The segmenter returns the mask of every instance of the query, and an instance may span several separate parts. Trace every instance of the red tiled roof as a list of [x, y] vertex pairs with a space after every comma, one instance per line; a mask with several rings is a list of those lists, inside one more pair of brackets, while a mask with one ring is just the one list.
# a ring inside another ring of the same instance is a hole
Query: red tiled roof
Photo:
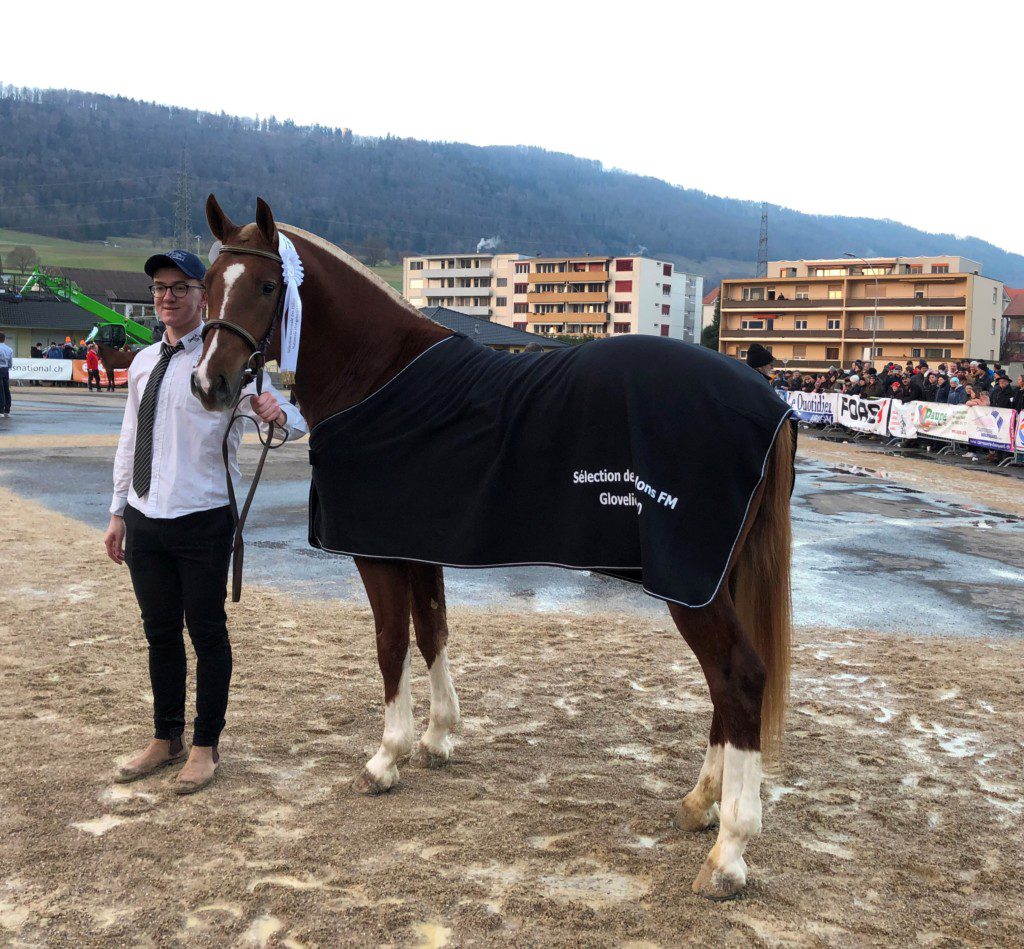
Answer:
[[1017, 289], [1006, 287], [1004, 288], [1011, 301], [1009, 305], [1002, 315], [1005, 317], [1024, 317], [1024, 288]]
[[703, 298], [703, 305], [713, 304], [718, 299], [720, 292], [720, 287], [718, 287], [706, 294]]

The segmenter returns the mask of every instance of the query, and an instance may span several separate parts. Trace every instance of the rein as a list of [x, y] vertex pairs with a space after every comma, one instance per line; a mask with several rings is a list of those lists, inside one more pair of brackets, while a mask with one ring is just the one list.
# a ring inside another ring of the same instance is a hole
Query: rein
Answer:
[[[258, 422], [239, 412], [238, 408], [248, 396], [242, 395], [236, 403], [222, 441], [222, 455], [231, 512], [235, 527], [232, 542], [232, 602], [240, 602], [244, 556], [244, 525], [256, 491], [269, 450], [279, 448], [288, 440], [287, 435], [275, 445], [273, 441], [276, 425], [273, 421], [268, 424], [268, 432], [265, 440]], [[263, 447], [250, 487], [240, 513], [230, 472], [229, 451], [229, 438], [236, 421], [248, 419], [255, 424], [258, 436]], [[215, 329], [226, 329], [243, 340], [252, 351], [243, 371], [242, 390], [255, 380], [257, 395], [262, 395], [265, 366], [265, 352], [274, 328], [282, 316], [285, 298], [285, 289], [283, 280], [278, 292], [274, 316], [265, 335], [259, 342], [243, 327], [233, 322], [222, 319], [205, 322], [201, 332], [203, 340]], [[234, 245], [223, 245], [219, 251], [263, 257], [282, 263], [281, 257], [276, 253]]]

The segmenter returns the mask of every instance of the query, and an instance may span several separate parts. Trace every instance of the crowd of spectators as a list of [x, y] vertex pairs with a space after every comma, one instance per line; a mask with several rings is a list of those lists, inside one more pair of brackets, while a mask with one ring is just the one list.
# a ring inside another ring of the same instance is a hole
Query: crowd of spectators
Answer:
[[841, 393], [869, 398], [891, 398], [901, 402], [918, 401], [969, 405], [987, 405], [1024, 411], [1024, 375], [1019, 375], [1015, 383], [997, 362], [990, 368], [983, 360], [962, 360], [940, 363], [933, 370], [925, 360], [903, 364], [890, 362], [878, 369], [870, 362], [856, 360], [847, 372], [833, 367], [826, 372], [814, 374], [793, 370], [774, 369], [771, 379], [774, 388], [807, 393]]

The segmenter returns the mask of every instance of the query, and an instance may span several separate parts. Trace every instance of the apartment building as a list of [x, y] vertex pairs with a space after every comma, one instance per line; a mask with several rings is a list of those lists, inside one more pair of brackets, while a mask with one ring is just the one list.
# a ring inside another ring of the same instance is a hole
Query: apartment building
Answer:
[[[518, 254], [448, 254], [403, 258], [403, 293], [416, 308], [431, 307], [442, 307], [473, 316], [489, 319], [510, 318], [512, 313], [511, 294], [512, 264], [524, 258]], [[505, 326], [512, 324], [501, 319]]]
[[693, 342], [699, 341], [703, 277], [676, 271], [672, 263], [648, 258], [594, 256], [529, 258], [518, 254], [496, 255], [446, 255], [406, 258], [402, 265], [404, 294], [417, 306], [443, 306], [476, 316], [484, 316], [502, 325], [543, 335], [600, 336], [634, 333], [665, 336]]
[[744, 359], [751, 343], [758, 341], [772, 350], [777, 365], [815, 372], [834, 366], [848, 367], [855, 358], [882, 362], [924, 359], [932, 363], [960, 357], [998, 359], [1002, 314], [1008, 302], [1002, 282], [981, 275], [978, 262], [955, 256], [770, 261], [767, 277], [723, 280], [721, 291], [720, 352]]

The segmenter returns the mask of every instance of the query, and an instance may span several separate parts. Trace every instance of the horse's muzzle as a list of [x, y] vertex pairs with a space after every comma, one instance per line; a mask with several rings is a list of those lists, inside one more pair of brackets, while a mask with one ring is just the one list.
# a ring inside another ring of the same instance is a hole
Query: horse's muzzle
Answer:
[[238, 386], [232, 386], [224, 374], [220, 372], [214, 376], [208, 389], [203, 388], [198, 377], [198, 370], [193, 370], [190, 379], [190, 387], [193, 394], [207, 411], [223, 411], [233, 407]]

